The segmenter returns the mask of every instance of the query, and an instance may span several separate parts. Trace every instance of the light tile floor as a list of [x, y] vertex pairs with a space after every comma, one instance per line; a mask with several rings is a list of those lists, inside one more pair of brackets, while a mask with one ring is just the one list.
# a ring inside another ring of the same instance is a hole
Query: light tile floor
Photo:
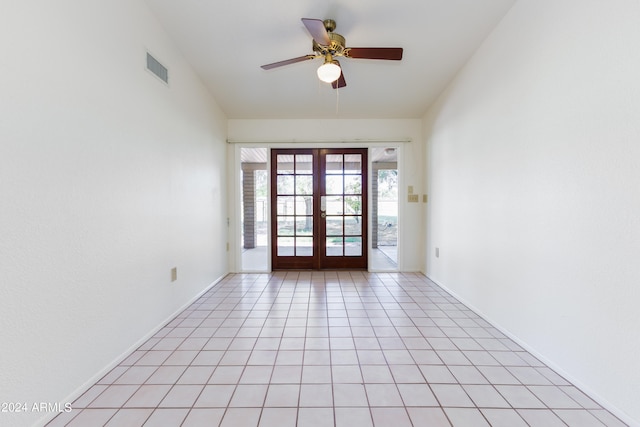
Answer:
[[74, 410], [53, 420], [48, 426], [146, 426], [319, 427], [323, 426], [382, 427], [428, 426], [481, 427], [625, 426], [622, 422], [421, 274], [348, 272], [279, 272], [270, 274], [229, 275], [156, 334], [73, 403]]
[[389, 271], [398, 272], [397, 259], [397, 251], [396, 247], [380, 247], [371, 249], [369, 263], [369, 269], [378, 272], [391, 272]]

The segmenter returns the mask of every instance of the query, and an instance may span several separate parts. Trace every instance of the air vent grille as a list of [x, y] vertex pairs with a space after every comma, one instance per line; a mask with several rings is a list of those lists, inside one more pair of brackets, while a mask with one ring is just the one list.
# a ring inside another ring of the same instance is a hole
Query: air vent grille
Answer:
[[150, 54], [147, 52], [146, 58], [147, 60], [147, 69], [150, 71], [163, 81], [168, 84], [168, 69], [165, 67]]

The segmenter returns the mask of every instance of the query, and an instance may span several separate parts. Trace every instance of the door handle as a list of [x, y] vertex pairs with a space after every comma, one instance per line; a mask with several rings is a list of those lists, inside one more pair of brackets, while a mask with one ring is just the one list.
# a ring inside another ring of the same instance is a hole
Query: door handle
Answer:
[[324, 213], [326, 210], [326, 196], [321, 196], [320, 210]]

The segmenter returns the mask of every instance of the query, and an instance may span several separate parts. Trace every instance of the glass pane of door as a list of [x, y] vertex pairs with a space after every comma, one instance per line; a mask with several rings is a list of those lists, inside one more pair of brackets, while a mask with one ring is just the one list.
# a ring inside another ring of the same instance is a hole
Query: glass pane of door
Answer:
[[313, 156], [309, 154], [291, 154], [289, 155], [277, 155], [276, 169], [277, 173], [276, 186], [277, 213], [275, 219], [277, 226], [274, 234], [278, 256], [313, 256], [312, 232], [313, 222], [313, 171], [312, 162]]
[[350, 257], [363, 258], [366, 251], [363, 245], [365, 238], [363, 223], [365, 219], [363, 212], [363, 202], [366, 188], [362, 185], [366, 178], [363, 167], [366, 152], [358, 152], [358, 150], [326, 150], [327, 154], [321, 160], [321, 172], [325, 171], [324, 184], [320, 186], [326, 198], [326, 208], [322, 213], [325, 219], [325, 245], [323, 257], [328, 258], [343, 258], [342, 262], [336, 262], [332, 259], [327, 259], [322, 263], [337, 266], [348, 261]]

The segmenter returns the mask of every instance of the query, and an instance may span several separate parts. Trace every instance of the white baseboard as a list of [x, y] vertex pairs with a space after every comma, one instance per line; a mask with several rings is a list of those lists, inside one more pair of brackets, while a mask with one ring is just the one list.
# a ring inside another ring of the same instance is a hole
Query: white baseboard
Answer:
[[[186, 303], [169, 316], [144, 336], [126, 350], [114, 360], [79, 387], [61, 402], [73, 402], [83, 394], [99, 380], [133, 353], [137, 349], [149, 339], [168, 324], [172, 320], [192, 304], [199, 298], [223, 280], [230, 273], [226, 273], [214, 281], [203, 290], [197, 294]], [[45, 416], [36, 422], [35, 426], [43, 426], [60, 414], [52, 413]]]
[[506, 329], [501, 326], [464, 298], [448, 287], [437, 280], [425, 274], [427, 278], [440, 287], [497, 329], [506, 336], [515, 342], [565, 379], [577, 387], [590, 398], [631, 427], [640, 427], [640, 423], [632, 419], [626, 414], [589, 388], [578, 379], [569, 374], [561, 367], [550, 360]]

